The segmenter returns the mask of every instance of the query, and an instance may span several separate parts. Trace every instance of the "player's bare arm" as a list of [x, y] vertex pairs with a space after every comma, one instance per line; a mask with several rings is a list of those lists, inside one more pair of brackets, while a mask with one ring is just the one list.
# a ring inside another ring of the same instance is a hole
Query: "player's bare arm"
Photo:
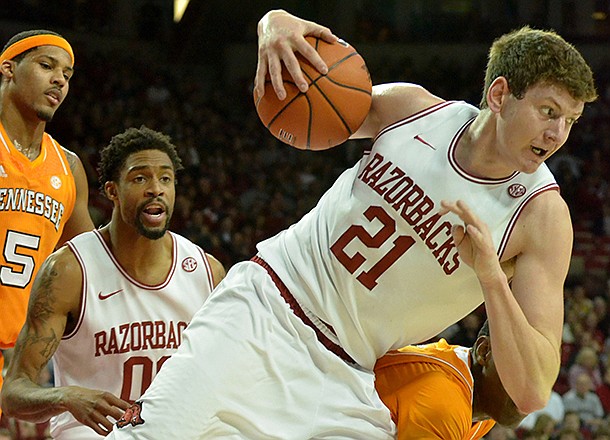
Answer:
[[284, 99], [286, 95], [282, 77], [282, 64], [285, 66], [301, 92], [307, 91], [308, 86], [294, 52], [299, 53], [322, 73], [326, 73], [328, 68], [315, 49], [306, 41], [305, 36], [313, 36], [321, 38], [330, 43], [338, 39], [328, 28], [294, 16], [283, 10], [272, 10], [263, 16], [258, 24], [258, 62], [255, 79], [255, 86], [258, 96], [264, 96], [265, 79], [268, 74], [279, 99]]
[[224, 278], [226, 274], [226, 271], [223, 265], [215, 257], [210, 254], [206, 254], [212, 270], [213, 280], [214, 287], [216, 287]]
[[90, 427], [99, 434], [104, 435], [112, 429], [112, 422], [106, 418], [110, 415], [118, 419], [128, 404], [109, 393], [77, 387], [42, 388], [38, 383], [39, 376], [55, 352], [66, 329], [74, 323], [78, 316], [79, 310], [82, 272], [79, 265], [69, 248], [64, 247], [50, 256], [43, 265], [34, 283], [30, 300], [27, 320], [18, 338], [2, 391], [2, 406], [7, 415], [33, 422], [42, 422], [57, 414], [69, 411], [82, 423]]
[[444, 100], [434, 95], [419, 85], [408, 83], [388, 83], [373, 86], [371, 107], [365, 120], [359, 129], [350, 137], [351, 139], [366, 138], [373, 138], [384, 128], [398, 121], [408, 117], [424, 109], [444, 101]]
[[[517, 253], [514, 277], [511, 284], [516, 305], [511, 296], [485, 296], [487, 310], [500, 318], [490, 322], [491, 330], [507, 336], [491, 342], [500, 377], [507, 391], [529, 389], [529, 393], [524, 393], [531, 401], [532, 409], [544, 406], [548, 400], [551, 389], [556, 380], [560, 365], [560, 349], [563, 318], [563, 286], [569, 267], [573, 234], [567, 206], [557, 191], [547, 191], [531, 201], [524, 211], [515, 229], [515, 249], [510, 242], [507, 252]], [[517, 319], [505, 319], [516, 315]]]
[[73, 211], [65, 225], [62, 235], [57, 245], [57, 248], [61, 247], [64, 243], [80, 233], [93, 230], [94, 226], [88, 208], [88, 199], [89, 187], [87, 177], [82, 162], [76, 154], [68, 150], [64, 149], [75, 181], [76, 189], [76, 199]]
[[563, 314], [563, 283], [567, 274], [571, 249], [572, 235], [567, 207], [557, 192], [549, 191], [534, 198], [524, 210], [514, 230], [503, 259], [515, 258], [514, 274], [510, 285], [498, 259], [486, 225], [462, 202], [443, 202], [443, 208], [459, 216], [465, 224], [454, 228], [453, 235], [462, 259], [474, 269], [482, 287], [492, 334], [502, 334], [501, 338], [492, 339], [492, 348], [498, 373], [507, 392], [522, 413], [529, 413], [542, 407], [546, 404], [559, 370], [559, 352]]

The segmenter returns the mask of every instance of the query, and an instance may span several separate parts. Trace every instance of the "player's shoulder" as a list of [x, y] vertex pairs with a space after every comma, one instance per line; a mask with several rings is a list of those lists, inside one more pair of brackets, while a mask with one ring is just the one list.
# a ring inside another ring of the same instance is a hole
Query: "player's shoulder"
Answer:
[[445, 102], [445, 100], [435, 95], [421, 85], [403, 82], [396, 82], [377, 85], [373, 88], [374, 105], [380, 108], [385, 112], [390, 113], [392, 109], [401, 114], [397, 119], [402, 119], [430, 107], [440, 103]]
[[212, 254], [206, 253], [212, 271], [214, 286], [216, 286], [225, 278], [226, 274], [226, 270], [223, 264], [216, 258]]
[[55, 266], [60, 272], [67, 271], [73, 271], [74, 265], [78, 265], [78, 260], [73, 250], [66, 244], [56, 250], [47, 257], [45, 264], [48, 263]]
[[60, 145], [60, 150], [63, 152], [72, 172], [74, 173], [83, 168], [82, 162], [78, 155], [74, 152]]
[[[573, 242], [573, 229], [569, 207], [558, 191], [544, 191], [529, 201], [518, 218], [516, 226], [509, 243], [510, 248], [505, 252], [508, 256], [522, 254], [528, 250], [542, 250], [548, 256], [553, 255], [553, 259], [559, 260], [559, 255], [568, 256]], [[539, 231], [545, 231], [545, 234], [540, 234]], [[554, 237], [550, 241], [548, 237]]]
[[551, 228], [558, 231], [563, 230], [567, 233], [571, 234], [571, 220], [569, 208], [566, 202], [557, 190], [551, 190], [547, 191], [542, 191], [530, 200], [524, 208], [519, 220], [520, 224], [530, 230], [540, 231], [539, 227], [543, 227], [547, 231]]
[[445, 102], [443, 99], [433, 94], [423, 87], [417, 84], [402, 82], [376, 84], [372, 91], [372, 101], [368, 115], [361, 127], [350, 137], [354, 139], [361, 138], [374, 138], [379, 134], [381, 130], [397, 122], [405, 119], [426, 109]]
[[373, 136], [379, 133], [382, 129], [400, 121], [404, 120], [425, 110], [446, 102], [445, 100], [433, 94], [425, 88], [417, 84], [400, 82], [375, 85], [373, 89], [373, 99], [368, 119], [369, 125], [366, 134]]
[[36, 278], [35, 285], [49, 285], [55, 284], [67, 287], [73, 284], [79, 284], [82, 278], [82, 269], [76, 256], [69, 246], [65, 245], [51, 253], [45, 260]]
[[175, 243], [187, 250], [188, 253], [196, 252], [208, 261], [212, 274], [214, 282], [215, 286], [226, 276], [226, 270], [221, 262], [211, 254], [202, 249], [200, 246], [189, 239], [173, 231], [168, 231], [173, 238]]

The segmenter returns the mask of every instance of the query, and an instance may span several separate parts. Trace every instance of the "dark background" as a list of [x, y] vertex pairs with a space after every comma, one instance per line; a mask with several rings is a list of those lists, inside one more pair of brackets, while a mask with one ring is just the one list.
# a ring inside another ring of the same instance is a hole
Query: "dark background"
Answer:
[[[256, 65], [256, 24], [265, 11], [278, 7], [326, 25], [355, 46], [366, 60], [374, 83], [403, 80], [420, 84], [445, 99], [463, 99], [475, 105], [479, 103], [487, 49], [496, 36], [525, 24], [557, 31], [578, 47], [594, 69], [600, 100], [588, 106], [565, 146], [548, 161], [571, 211], [575, 233], [572, 267], [565, 291], [566, 322], [562, 350], [562, 370], [555, 388], [561, 395], [570, 388], [569, 376], [581, 348], [593, 346], [598, 356], [597, 368], [602, 374], [610, 368], [610, 316], [607, 305], [610, 298], [610, 58], [610, 1], [604, 0], [336, 0], [285, 1], [191, 0], [180, 22], [173, 22], [173, 2], [158, 0], [3, 0], [0, 9], [0, 38], [3, 44], [18, 31], [45, 28], [61, 33], [74, 45], [76, 64], [70, 94], [46, 130], [65, 147], [80, 154], [89, 176], [91, 212], [97, 226], [106, 223], [112, 206], [98, 192], [96, 165], [99, 152], [115, 133], [143, 124], [171, 135], [187, 167], [180, 176], [172, 229], [188, 237], [218, 258], [228, 267], [255, 254], [255, 244], [292, 224], [309, 210], [342, 170], [356, 162], [368, 141], [352, 141], [325, 152], [300, 152], [279, 143], [262, 127], [254, 109], [250, 90]], [[454, 343], [470, 345], [485, 313], [482, 308], [444, 333]], [[593, 428], [583, 423], [582, 434], [592, 439]], [[44, 434], [30, 436], [15, 434], [16, 438], [44, 438]], [[604, 403], [606, 414], [610, 411], [610, 397]], [[610, 395], [610, 380], [605, 385]]]

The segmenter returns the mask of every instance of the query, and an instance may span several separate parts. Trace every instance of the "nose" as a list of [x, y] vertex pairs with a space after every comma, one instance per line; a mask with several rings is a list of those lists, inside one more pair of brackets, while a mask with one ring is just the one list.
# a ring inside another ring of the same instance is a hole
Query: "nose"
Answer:
[[546, 140], [556, 144], [561, 145], [565, 142], [569, 133], [570, 128], [566, 121], [565, 117], [560, 117], [552, 120], [550, 125], [545, 132], [545, 136]]
[[54, 70], [53, 74], [52, 79], [53, 84], [59, 85], [60, 87], [64, 87], [67, 83], [63, 70], [58, 68]]
[[157, 197], [163, 194], [163, 188], [161, 183], [159, 179], [158, 178], [154, 178], [150, 180], [149, 184], [146, 189], [146, 192], [147, 196], [153, 197]]

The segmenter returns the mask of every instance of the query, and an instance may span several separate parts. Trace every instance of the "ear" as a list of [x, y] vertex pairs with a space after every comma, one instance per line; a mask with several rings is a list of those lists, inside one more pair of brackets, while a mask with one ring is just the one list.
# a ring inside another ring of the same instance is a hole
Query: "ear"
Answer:
[[0, 64], [0, 72], [4, 77], [8, 78], [12, 78], [14, 73], [14, 68], [16, 64], [14, 61], [10, 60], [3, 60]]
[[505, 99], [510, 93], [509, 85], [505, 77], [501, 76], [495, 79], [491, 84], [488, 90], [487, 95], [487, 100], [488, 106], [490, 110], [496, 113], [500, 111]]
[[109, 200], [114, 201], [117, 199], [118, 195], [117, 188], [115, 182], [111, 181], [107, 181], [104, 185], [104, 192], [106, 196]]
[[491, 359], [491, 346], [490, 342], [489, 337], [485, 336], [480, 336], [476, 341], [474, 346], [475, 358], [476, 362], [480, 365], [484, 367], [488, 366]]

